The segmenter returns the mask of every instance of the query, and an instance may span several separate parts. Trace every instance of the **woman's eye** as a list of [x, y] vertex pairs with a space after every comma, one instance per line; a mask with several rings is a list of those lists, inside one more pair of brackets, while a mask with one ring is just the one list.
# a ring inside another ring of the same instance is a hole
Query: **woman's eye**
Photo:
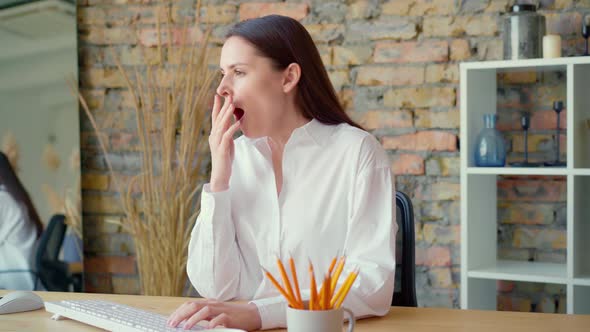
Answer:
[[236, 70], [235, 73], [236, 76], [242, 76], [244, 73], [238, 70]]

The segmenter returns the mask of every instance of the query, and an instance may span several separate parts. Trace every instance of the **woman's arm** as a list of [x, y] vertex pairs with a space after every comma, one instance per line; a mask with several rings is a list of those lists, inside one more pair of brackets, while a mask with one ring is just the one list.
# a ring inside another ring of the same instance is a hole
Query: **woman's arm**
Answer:
[[204, 186], [201, 199], [201, 211], [192, 232], [189, 247], [187, 267], [187, 274], [193, 285], [200, 295], [220, 301], [231, 300], [237, 296], [241, 272], [243, 268], [244, 262], [236, 240], [236, 233], [231, 214], [231, 203], [229, 190], [218, 192], [211, 192], [208, 184]]

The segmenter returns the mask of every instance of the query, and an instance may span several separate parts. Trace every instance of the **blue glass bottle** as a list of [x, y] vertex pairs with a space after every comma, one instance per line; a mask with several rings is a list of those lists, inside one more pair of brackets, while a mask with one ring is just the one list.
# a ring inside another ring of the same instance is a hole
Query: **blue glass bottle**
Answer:
[[484, 114], [483, 121], [484, 119], [484, 127], [477, 137], [475, 142], [474, 153], [474, 157], [475, 165], [479, 167], [502, 167], [505, 165], [506, 157], [506, 151], [504, 138], [496, 128], [496, 120], [497, 118], [495, 114]]

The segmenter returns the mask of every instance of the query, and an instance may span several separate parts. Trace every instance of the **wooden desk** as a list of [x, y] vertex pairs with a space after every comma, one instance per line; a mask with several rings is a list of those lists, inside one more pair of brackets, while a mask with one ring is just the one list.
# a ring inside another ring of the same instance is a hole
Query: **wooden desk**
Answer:
[[[486, 311], [426, 308], [409, 308], [393, 307], [387, 317], [364, 319], [357, 322], [357, 332], [410, 332], [414, 331], [419, 332], [431, 331], [436, 332], [454, 332], [458, 331], [473, 332], [541, 332], [545, 331], [582, 332], [590, 332], [590, 315], [566, 315]], [[54, 321], [50, 319], [51, 314], [43, 310], [5, 315], [0, 315], [0, 331], [33, 331], [37, 332], [52, 331], [66, 332], [73, 331], [100, 331], [99, 329], [71, 320]], [[188, 298], [168, 297], [158, 297], [100, 294], [37, 292], [46, 301], [57, 301], [67, 299], [100, 299], [112, 301], [137, 307], [167, 315]], [[0, 290], [0, 296], [7, 292]]]

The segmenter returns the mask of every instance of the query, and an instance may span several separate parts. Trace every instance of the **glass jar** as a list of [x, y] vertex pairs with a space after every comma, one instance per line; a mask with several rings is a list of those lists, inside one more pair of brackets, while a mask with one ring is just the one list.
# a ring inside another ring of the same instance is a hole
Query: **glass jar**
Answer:
[[495, 114], [485, 114], [483, 118], [484, 122], [484, 127], [477, 137], [475, 142], [474, 153], [474, 157], [475, 165], [479, 167], [502, 167], [505, 165], [506, 157], [506, 151], [504, 138], [496, 128], [496, 122], [497, 118]]
[[510, 60], [540, 58], [542, 57], [542, 44], [546, 29], [545, 17], [536, 12], [536, 6], [531, 4], [517, 4], [510, 7], [510, 12], [505, 15], [503, 26], [503, 40], [504, 44], [503, 55], [504, 59]]

